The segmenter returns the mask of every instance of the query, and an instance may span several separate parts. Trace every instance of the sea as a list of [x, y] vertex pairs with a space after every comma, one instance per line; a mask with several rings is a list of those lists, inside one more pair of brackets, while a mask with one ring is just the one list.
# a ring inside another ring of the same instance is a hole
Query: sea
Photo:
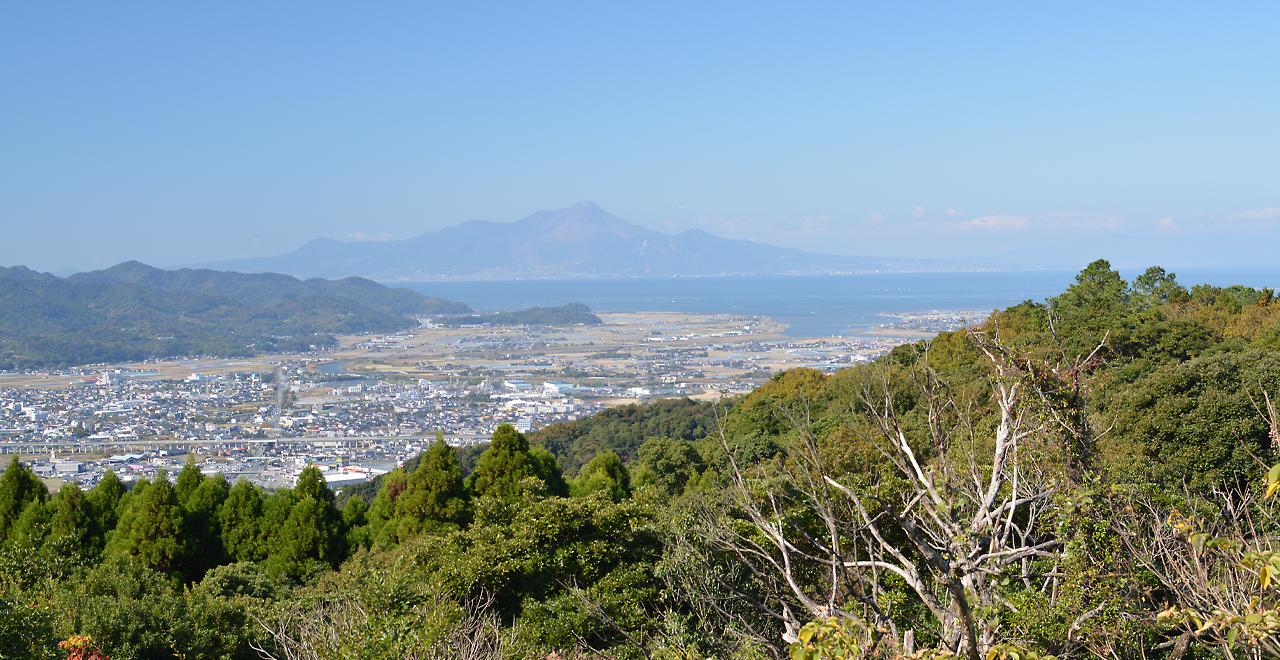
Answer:
[[[480, 312], [509, 311], [579, 302], [598, 312], [670, 312], [766, 316], [787, 325], [786, 334], [793, 337], [827, 337], [868, 330], [898, 320], [887, 315], [915, 312], [1000, 309], [1027, 300], [1043, 302], [1073, 284], [1078, 271], [1054, 270], [880, 273], [846, 275], [694, 277], [489, 281], [463, 281], [384, 284], [409, 288], [425, 295], [463, 302]], [[1280, 267], [1253, 268], [1197, 268], [1173, 269], [1184, 286], [1202, 283], [1218, 286], [1242, 285], [1280, 289]], [[1121, 269], [1120, 274], [1130, 281], [1142, 271]]]

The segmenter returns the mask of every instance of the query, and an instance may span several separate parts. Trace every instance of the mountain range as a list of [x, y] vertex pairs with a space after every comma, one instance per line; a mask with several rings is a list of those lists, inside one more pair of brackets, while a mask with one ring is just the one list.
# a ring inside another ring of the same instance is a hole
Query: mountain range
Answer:
[[511, 224], [474, 220], [412, 238], [383, 242], [346, 242], [324, 238], [312, 240], [296, 250], [282, 255], [198, 264], [202, 268], [250, 273], [285, 273], [302, 278], [335, 278], [357, 276], [385, 282], [403, 281], [482, 280], [741, 275], [787, 275], [892, 271], [949, 270], [957, 266], [936, 261], [827, 255], [777, 247], [744, 240], [721, 238], [696, 229], [670, 235], [632, 224], [607, 212], [592, 202], [585, 201], [558, 211], [544, 210]]

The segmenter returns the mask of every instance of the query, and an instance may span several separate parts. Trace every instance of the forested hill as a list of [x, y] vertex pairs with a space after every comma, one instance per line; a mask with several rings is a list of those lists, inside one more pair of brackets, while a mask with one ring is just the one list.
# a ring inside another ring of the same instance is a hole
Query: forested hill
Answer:
[[389, 332], [416, 327], [417, 321], [407, 315], [470, 312], [465, 305], [425, 297], [406, 289], [389, 289], [371, 281], [354, 278], [332, 282], [317, 280], [304, 282], [282, 275], [246, 275], [208, 271], [162, 271], [132, 261], [103, 271], [81, 274], [64, 279], [16, 266], [0, 270], [0, 369], [53, 367], [185, 355], [245, 356], [261, 352], [292, 351], [333, 344], [333, 334], [365, 332]]
[[982, 325], [900, 347], [875, 361], [828, 374], [804, 368], [785, 371], [741, 399], [709, 403], [680, 400], [617, 409], [525, 436], [502, 424], [487, 447], [460, 454], [438, 437], [422, 455], [340, 506], [315, 465], [301, 470], [295, 487], [267, 492], [243, 480], [233, 484], [191, 462], [173, 479], [140, 480], [130, 492], [112, 474], [88, 491], [69, 481], [52, 495], [29, 468], [12, 461], [0, 477], [0, 649], [4, 657], [59, 658], [58, 640], [120, 660], [151, 658], [347, 657], [598, 658], [870, 659], [962, 658], [966, 660], [1259, 658], [1280, 656], [1280, 540], [1280, 302], [1269, 288], [1184, 286], [1157, 267], [1130, 282], [1099, 260], [1057, 297], [998, 310]]
[[589, 309], [585, 304], [574, 302], [558, 307], [535, 307], [519, 311], [489, 313], [491, 314], [459, 316], [445, 320], [443, 324], [453, 326], [487, 324], [497, 326], [530, 325], [566, 326], [581, 325], [599, 325], [604, 322]]
[[262, 306], [272, 306], [309, 298], [336, 298], [357, 302], [364, 308], [392, 315], [454, 315], [472, 313], [466, 304], [426, 296], [405, 288], [390, 288], [368, 279], [354, 277], [332, 280], [313, 278], [304, 281], [287, 275], [271, 273], [250, 274], [200, 269], [161, 270], [133, 260], [103, 270], [72, 275], [67, 279], [74, 282], [95, 282], [115, 284], [136, 284], [150, 289], [191, 292], [227, 297], [243, 303]]

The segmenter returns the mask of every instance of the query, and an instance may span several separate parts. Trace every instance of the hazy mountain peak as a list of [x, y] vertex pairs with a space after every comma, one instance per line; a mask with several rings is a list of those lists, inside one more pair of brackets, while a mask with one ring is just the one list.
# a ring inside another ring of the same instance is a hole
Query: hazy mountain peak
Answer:
[[540, 240], [559, 241], [569, 243], [580, 243], [599, 233], [612, 234], [625, 238], [630, 238], [648, 230], [629, 223], [607, 212], [593, 202], [583, 201], [558, 211], [542, 211], [515, 223], [541, 232]]
[[919, 261], [876, 259], [815, 254], [741, 240], [721, 238], [697, 229], [669, 235], [627, 222], [588, 200], [563, 209], [539, 211], [515, 222], [503, 223], [473, 220], [408, 239], [375, 243], [312, 242], [293, 252], [273, 257], [204, 264], [205, 267], [251, 272], [276, 271], [303, 277], [363, 276], [383, 281], [486, 280], [545, 278], [813, 274], [817, 273], [939, 269], [945, 265]]

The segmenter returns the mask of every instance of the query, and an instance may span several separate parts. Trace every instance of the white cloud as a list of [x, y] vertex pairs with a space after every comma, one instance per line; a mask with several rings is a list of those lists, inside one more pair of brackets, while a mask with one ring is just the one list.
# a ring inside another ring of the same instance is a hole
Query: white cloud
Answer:
[[1268, 218], [1280, 216], [1280, 208], [1269, 207], [1261, 210], [1248, 210], [1238, 215], [1238, 217], [1250, 219], [1255, 219]]
[[1020, 215], [991, 215], [977, 218], [961, 225], [967, 228], [1008, 229], [1022, 229], [1026, 227], [1030, 216]]
[[953, 217], [962, 215], [962, 213], [955, 209], [948, 209], [946, 212], [947, 215]]
[[919, 218], [925, 216], [925, 210], [922, 205], [917, 207], [912, 213], [913, 217]]

